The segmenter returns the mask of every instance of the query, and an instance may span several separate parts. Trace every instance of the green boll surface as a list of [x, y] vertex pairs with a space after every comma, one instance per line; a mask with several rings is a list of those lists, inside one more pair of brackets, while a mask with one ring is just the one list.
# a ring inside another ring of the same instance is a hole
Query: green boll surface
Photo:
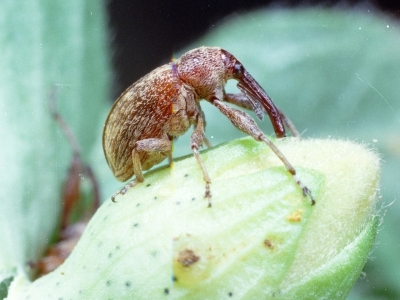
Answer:
[[192, 155], [176, 161], [172, 168], [166, 167], [145, 174], [145, 182], [131, 189], [123, 196], [118, 196], [115, 204], [108, 199], [91, 220], [82, 238], [67, 261], [53, 272], [30, 284], [24, 277], [17, 278], [11, 285], [8, 299], [20, 299], [28, 296], [32, 299], [188, 299], [344, 299], [357, 279], [370, 251], [377, 228], [376, 204], [379, 180], [379, 157], [364, 146], [347, 141], [286, 139], [275, 142], [298, 171], [298, 177], [312, 190], [317, 202], [313, 207], [277, 158], [268, 147], [249, 138], [243, 138], [203, 152], [202, 157], [211, 179], [212, 207], [208, 209], [204, 194], [204, 183], [200, 169]]

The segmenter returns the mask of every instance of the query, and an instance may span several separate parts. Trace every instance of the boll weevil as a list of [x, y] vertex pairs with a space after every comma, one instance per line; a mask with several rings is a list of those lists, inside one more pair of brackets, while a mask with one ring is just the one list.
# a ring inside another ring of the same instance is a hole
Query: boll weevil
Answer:
[[[124, 91], [114, 104], [105, 123], [103, 135], [103, 148], [107, 162], [116, 178], [121, 181], [126, 181], [134, 175], [136, 178], [112, 196], [113, 202], [118, 194], [124, 194], [130, 188], [145, 180], [142, 171], [147, 170], [167, 158], [172, 162], [172, 138], [182, 135], [192, 126], [194, 127], [191, 137], [191, 149], [201, 169], [205, 183], [205, 196], [211, 205], [210, 178], [198, 150], [204, 142], [208, 145], [204, 129], [205, 125], [204, 114], [200, 106], [200, 100], [206, 100], [219, 109], [239, 130], [268, 145], [282, 162], [302, 190], [304, 196], [309, 196], [313, 205], [315, 201], [311, 192], [296, 176], [296, 171], [280, 150], [270, 141], [248, 114], [224, 104], [227, 102], [243, 108], [253, 110], [259, 119], [263, 120], [264, 112], [268, 114], [277, 138], [285, 137], [285, 124], [291, 128], [292, 132], [297, 132], [289, 120], [274, 104], [266, 93], [234, 56], [227, 51], [216, 47], [200, 47], [187, 52], [175, 61], [157, 68], [134, 83]], [[229, 79], [238, 80], [238, 86], [242, 93], [232, 94], [225, 93], [224, 86]]]

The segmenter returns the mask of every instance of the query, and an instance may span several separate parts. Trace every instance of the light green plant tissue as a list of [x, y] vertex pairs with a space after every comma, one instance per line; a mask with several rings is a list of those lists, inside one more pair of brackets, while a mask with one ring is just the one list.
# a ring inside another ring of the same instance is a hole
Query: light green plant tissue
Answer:
[[309, 198], [304, 198], [299, 188], [271, 150], [266, 146], [249, 138], [243, 138], [206, 151], [201, 155], [211, 178], [212, 207], [208, 209], [204, 194], [204, 183], [200, 169], [192, 156], [176, 161], [172, 168], [166, 167], [147, 173], [144, 182], [129, 190], [126, 195], [116, 197], [117, 204], [107, 200], [93, 218], [79, 243], [67, 261], [53, 272], [30, 284], [23, 276], [16, 279], [11, 285], [8, 299], [19, 299], [29, 296], [33, 299], [227, 299], [344, 299], [358, 277], [370, 251], [377, 229], [376, 204], [379, 180], [379, 159], [375, 153], [364, 146], [350, 142], [334, 140], [300, 140], [291, 138], [275, 142], [297, 169], [299, 178], [311, 189], [316, 199], [316, 205], [311, 207]]

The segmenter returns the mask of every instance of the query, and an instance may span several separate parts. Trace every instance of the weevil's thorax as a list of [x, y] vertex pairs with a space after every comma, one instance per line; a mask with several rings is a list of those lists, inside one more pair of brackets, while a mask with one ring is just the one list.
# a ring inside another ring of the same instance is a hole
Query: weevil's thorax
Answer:
[[224, 61], [222, 60], [220, 48], [208, 47], [200, 47], [184, 54], [176, 61], [177, 69], [180, 79], [187, 84], [193, 87], [198, 97], [202, 99], [209, 99], [213, 94], [224, 86], [227, 81]]

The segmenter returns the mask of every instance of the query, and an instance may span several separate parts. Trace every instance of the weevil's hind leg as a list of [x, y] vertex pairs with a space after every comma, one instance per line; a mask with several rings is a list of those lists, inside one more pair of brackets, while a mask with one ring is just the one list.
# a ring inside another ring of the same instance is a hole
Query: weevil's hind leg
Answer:
[[[171, 154], [172, 148], [172, 142], [166, 139], [149, 138], [149, 139], [140, 140], [135, 143], [134, 148], [132, 152], [133, 168], [135, 177], [135, 180], [131, 181], [120, 190], [115, 193], [111, 198], [112, 201], [115, 202], [115, 199], [118, 194], [124, 195], [129, 189], [135, 186], [139, 183], [144, 181], [144, 177], [142, 172], [142, 168], [140, 160], [140, 155], [139, 157], [140, 152], [164, 152], [167, 156], [172, 158]], [[154, 163], [161, 162], [158, 161]]]
[[211, 198], [210, 185], [211, 181], [210, 179], [207, 171], [200, 156], [198, 148], [199, 149], [200, 148], [204, 140], [204, 124], [203, 119], [200, 115], [197, 120], [197, 123], [195, 128], [191, 136], [191, 147], [194, 155], [197, 161], [201, 168], [206, 185], [205, 196], [208, 200], [208, 207], [211, 207]]
[[302, 190], [303, 194], [305, 197], [308, 195], [311, 201], [311, 205], [315, 205], [315, 200], [310, 190], [298, 179], [296, 175], [296, 171], [280, 150], [269, 140], [259, 128], [254, 120], [250, 116], [243, 112], [228, 106], [222, 102], [218, 100], [214, 100], [213, 103], [223, 114], [227, 116], [230, 121], [240, 130], [245, 133], [251, 136], [256, 140], [265, 142], [279, 158], [285, 166], [287, 170], [293, 177], [295, 181], [299, 186]]

